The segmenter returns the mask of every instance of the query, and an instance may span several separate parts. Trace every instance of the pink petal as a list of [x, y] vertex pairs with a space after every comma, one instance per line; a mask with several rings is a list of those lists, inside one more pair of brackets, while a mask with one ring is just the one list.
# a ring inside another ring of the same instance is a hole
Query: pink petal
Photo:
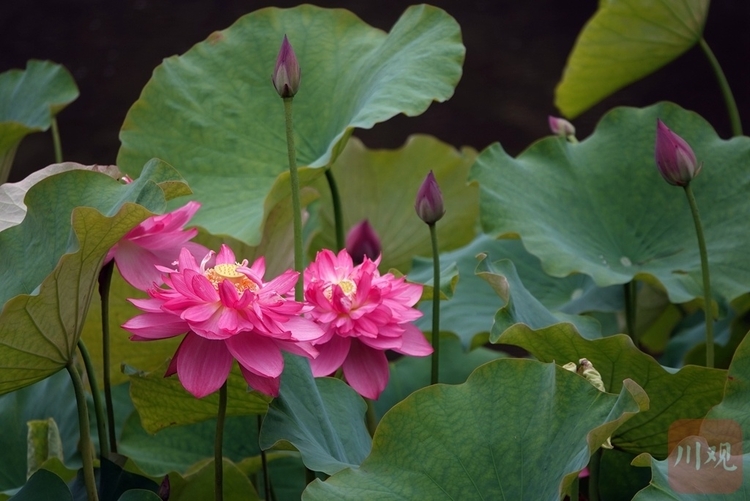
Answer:
[[226, 244], [222, 244], [219, 252], [216, 258], [216, 264], [233, 264], [236, 262], [235, 255], [231, 249]]
[[394, 348], [394, 351], [403, 354], [415, 356], [427, 356], [433, 352], [433, 348], [427, 340], [422, 332], [417, 327], [412, 324], [402, 324], [404, 331], [402, 338], [403, 342], [400, 348]]
[[382, 336], [372, 337], [360, 336], [356, 338], [361, 342], [374, 349], [381, 351], [391, 349], [397, 351], [401, 348], [403, 342], [401, 338], [395, 338]]
[[198, 399], [217, 391], [226, 381], [232, 366], [233, 359], [226, 347], [224, 342], [208, 340], [189, 332], [178, 348], [176, 368], [179, 379], [183, 386]]
[[357, 339], [353, 339], [350, 348], [349, 353], [343, 364], [343, 370], [346, 380], [352, 388], [364, 397], [376, 400], [387, 385], [389, 374], [388, 362], [384, 352], [370, 348], [361, 343]]
[[147, 290], [155, 284], [159, 285], [163, 283], [161, 272], [155, 266], [163, 264], [159, 258], [151, 252], [126, 240], [121, 240], [114, 255], [115, 262], [120, 273], [127, 283], [140, 290]]
[[333, 336], [329, 342], [321, 345], [315, 345], [320, 354], [314, 359], [310, 361], [313, 377], [327, 376], [335, 372], [344, 362], [350, 350], [351, 338], [347, 337]]
[[286, 341], [275, 339], [275, 344], [282, 350], [297, 355], [310, 359], [317, 357], [319, 354], [318, 350], [309, 342], [304, 342]]
[[145, 313], [132, 318], [122, 325], [123, 329], [127, 330], [139, 338], [137, 340], [143, 340], [160, 339], [172, 337], [183, 334], [189, 330], [188, 323], [174, 315], [163, 313]]
[[264, 285], [263, 291], [273, 291], [281, 295], [285, 294], [295, 287], [299, 274], [293, 270], [288, 270]]
[[248, 385], [255, 390], [270, 396], [275, 397], [279, 396], [280, 377], [271, 378], [258, 375], [248, 370], [244, 367], [240, 366], [241, 371]]
[[241, 333], [225, 340], [226, 345], [233, 357], [237, 359], [240, 365], [250, 370], [259, 375], [269, 377], [276, 377], [280, 375], [283, 370], [284, 363], [282, 355], [280, 350], [273, 340], [255, 334], [247, 333]]
[[290, 332], [294, 340], [301, 341], [313, 341], [319, 339], [324, 333], [320, 326], [314, 322], [305, 318], [297, 316], [287, 318], [289, 319], [282, 324], [283, 329]]

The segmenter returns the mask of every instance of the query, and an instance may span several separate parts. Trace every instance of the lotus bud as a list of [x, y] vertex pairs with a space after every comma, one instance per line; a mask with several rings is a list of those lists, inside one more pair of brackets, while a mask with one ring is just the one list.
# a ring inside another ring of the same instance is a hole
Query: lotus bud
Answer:
[[445, 212], [442, 194], [432, 171], [432, 169], [426, 177], [418, 191], [415, 203], [415, 209], [419, 217], [428, 225], [432, 225], [442, 218]]
[[300, 83], [301, 71], [296, 56], [292, 47], [285, 35], [280, 48], [272, 78], [272, 82], [281, 98], [292, 98], [298, 91]]
[[562, 118], [548, 116], [548, 122], [551, 132], [556, 135], [565, 138], [567, 138], [571, 136], [575, 137], [575, 127], [568, 121]]
[[687, 186], [691, 180], [699, 174], [703, 164], [698, 164], [695, 154], [687, 142], [668, 128], [661, 120], [657, 118], [657, 124], [655, 148], [655, 160], [661, 176], [670, 184], [677, 186]]
[[379, 237], [366, 218], [350, 229], [346, 239], [346, 249], [348, 253], [352, 258], [354, 265], [361, 264], [366, 257], [373, 261], [377, 259], [381, 252], [381, 245]]

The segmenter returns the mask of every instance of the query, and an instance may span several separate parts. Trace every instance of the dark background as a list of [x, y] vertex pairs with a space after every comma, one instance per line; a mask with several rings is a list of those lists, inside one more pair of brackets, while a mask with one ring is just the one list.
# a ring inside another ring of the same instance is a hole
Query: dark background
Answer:
[[[119, 126], [154, 69], [164, 57], [183, 53], [214, 31], [226, 28], [242, 15], [266, 6], [291, 7], [299, 3], [288, 1], [262, 2], [234, 0], [17, 0], [3, 0], [0, 9], [0, 72], [25, 66], [27, 59], [48, 59], [66, 66], [75, 78], [82, 95], [58, 116], [65, 159], [86, 164], [112, 164], [117, 157]], [[461, 1], [436, 0], [431, 3], [444, 9], [460, 23], [467, 51], [463, 76], [452, 99], [442, 104], [434, 103], [425, 114], [415, 118], [397, 117], [370, 130], [355, 132], [370, 147], [397, 148], [413, 133], [428, 133], [456, 146], [468, 145], [480, 150], [498, 140], [509, 153], [516, 155], [536, 139], [548, 134], [547, 115], [558, 114], [553, 104], [553, 92], [578, 33], [595, 11], [598, 0]], [[624, 89], [575, 120], [579, 139], [586, 137], [606, 110], [617, 105], [645, 106], [661, 100], [671, 100], [706, 117], [723, 137], [730, 137], [729, 121], [718, 87], [704, 54], [696, 46], [672, 63], [643, 80]], [[724, 68], [741, 112], [750, 128], [750, 3], [746, 0], [721, 0], [712, 3], [704, 35]], [[410, 2], [386, 1], [320, 1], [314, 3], [324, 7], [346, 7], [372, 26], [388, 31]], [[32, 171], [55, 162], [49, 133], [28, 135], [19, 148], [10, 181], [18, 181]]]

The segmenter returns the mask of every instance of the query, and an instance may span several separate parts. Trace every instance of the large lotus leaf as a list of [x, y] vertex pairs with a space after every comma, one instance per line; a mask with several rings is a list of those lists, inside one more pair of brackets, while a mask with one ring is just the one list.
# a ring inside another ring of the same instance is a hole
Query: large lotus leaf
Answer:
[[[357, 138], [352, 138], [333, 166], [332, 170], [341, 195], [344, 228], [349, 229], [364, 219], [368, 220], [380, 238], [382, 246], [382, 269], [395, 268], [407, 273], [414, 255], [430, 256], [432, 251], [428, 226], [417, 216], [414, 207], [417, 192], [429, 171], [433, 171], [442, 192], [446, 211], [445, 216], [436, 224], [439, 249], [445, 251], [467, 244], [474, 236], [478, 213], [478, 187], [465, 184], [469, 168], [476, 158], [476, 151], [466, 148], [460, 151], [430, 136], [415, 135], [410, 137], [402, 148], [395, 150], [368, 150]], [[326, 248], [335, 249], [335, 234], [331, 196], [325, 179], [320, 178], [316, 185], [321, 195], [321, 233], [312, 244], [315, 249]]]
[[73, 497], [67, 485], [59, 476], [47, 470], [42, 469], [37, 471], [17, 494], [11, 498], [15, 501], [36, 501], [40, 500], [73, 501]]
[[[526, 251], [520, 240], [512, 239], [496, 239], [480, 233], [468, 246], [440, 254], [441, 264], [455, 262], [458, 268], [460, 279], [457, 284], [454, 295], [450, 300], [441, 302], [441, 330], [453, 332], [458, 335], [465, 347], [469, 347], [477, 334], [490, 332], [496, 312], [503, 306], [503, 302], [494, 291], [491, 285], [475, 273], [478, 262], [477, 255], [485, 254], [492, 259], [511, 259], [525, 288], [550, 311], [572, 314], [594, 311], [612, 312], [622, 309], [622, 287], [599, 288], [588, 276], [581, 274], [560, 278], [552, 277], [544, 272], [538, 258]], [[432, 278], [432, 261], [419, 258], [414, 261], [409, 279], [418, 282], [425, 282]], [[419, 304], [419, 309], [425, 314], [416, 323], [423, 331], [431, 331], [432, 302], [424, 301]]]
[[650, 74], [673, 60], [696, 44], [701, 36], [708, 12], [709, 0], [607, 0], [599, 2], [599, 8], [580, 33], [563, 73], [562, 79], [555, 91], [555, 104], [565, 116], [574, 117], [582, 113], [617, 90]]
[[691, 184], [701, 213], [711, 268], [711, 281], [716, 294], [730, 300], [750, 290], [750, 263], [746, 258], [746, 250], [750, 245], [750, 234], [745, 230], [746, 214], [750, 212], [750, 171], [746, 167], [750, 152], [750, 139], [743, 137], [722, 141], [704, 119], [671, 103], [661, 103], [644, 109], [618, 108], [611, 111], [602, 119], [592, 136], [575, 145], [561, 138], [549, 137], [535, 143], [515, 159], [507, 155], [497, 143], [481, 153], [471, 171], [471, 178], [480, 183], [480, 208], [483, 230], [492, 235], [519, 235], [530, 252], [539, 257], [546, 273], [560, 277], [579, 272], [589, 274], [599, 286], [627, 283], [635, 278], [661, 282], [673, 303], [687, 302], [702, 295], [700, 262], [694, 225], [684, 192], [661, 179], [655, 165], [654, 152], [656, 120], [660, 118], [691, 144], [704, 168]]
[[[178, 474], [170, 473], [170, 501], [199, 501], [214, 499], [215, 465], [213, 460], [203, 465], [200, 469], [184, 477]], [[254, 487], [250, 481], [238, 468], [236, 464], [225, 458], [223, 462], [223, 500], [228, 501], [252, 501], [260, 499]]]
[[267, 449], [282, 441], [289, 442], [298, 449], [308, 469], [332, 474], [347, 467], [357, 467], [370, 452], [371, 442], [364, 420], [366, 405], [360, 396], [341, 380], [330, 378], [313, 378], [307, 360], [300, 357], [286, 354], [285, 367], [282, 377], [279, 397], [270, 404], [268, 413], [264, 420], [260, 438], [260, 447]]
[[750, 336], [746, 335], [744, 339], [737, 348], [728, 370], [728, 376], [723, 401], [708, 413], [707, 419], [731, 419], [738, 423], [744, 432], [744, 452], [750, 452]]
[[563, 489], [587, 463], [590, 455], [619, 425], [648, 406], [648, 398], [640, 387], [631, 381], [626, 383], [618, 396], [600, 392], [584, 379], [555, 365], [520, 359], [501, 359], [484, 365], [475, 370], [464, 384], [453, 386], [439, 384], [419, 390], [391, 409], [382, 419], [373, 437], [373, 452], [358, 469], [346, 469], [330, 477], [326, 482], [316, 481], [307, 488], [303, 500], [356, 499], [516, 499], [559, 500]]
[[512, 261], [506, 259], [494, 262], [485, 257], [478, 265], [476, 273], [488, 282], [505, 303], [494, 316], [494, 321], [490, 334], [490, 341], [494, 343], [503, 332], [519, 323], [526, 325], [532, 329], [538, 329], [552, 325], [562, 321], [571, 323], [582, 336], [588, 339], [601, 338], [601, 327], [598, 321], [591, 317], [558, 313], [556, 316], [551, 312], [525, 288]]
[[[272, 207], [289, 192], [288, 181], [278, 178], [288, 167], [283, 104], [269, 80], [284, 33], [289, 36], [304, 75], [299, 93], [294, 98], [294, 126], [299, 166], [322, 167], [333, 162], [354, 127], [369, 128], [400, 113], [413, 116], [424, 112], [433, 100], [444, 101], [450, 97], [460, 77], [464, 53], [458, 24], [442, 10], [425, 5], [408, 8], [389, 33], [370, 27], [347, 10], [331, 10], [305, 5], [290, 9], [265, 8], [242, 17], [228, 29], [214, 33], [182, 56], [167, 58], [159, 67], [126, 117], [120, 136], [122, 144], [117, 165], [136, 173], [146, 158], [156, 156], [176, 165], [190, 183], [204, 208], [194, 221], [216, 235], [229, 235], [254, 246], [260, 241], [265, 218]], [[303, 183], [321, 173], [320, 169], [300, 169]]]
[[[216, 392], [199, 400], [185, 390], [177, 377], [163, 377], [167, 367], [165, 364], [158, 369], [147, 374], [137, 373], [130, 376], [130, 392], [133, 403], [140, 417], [143, 428], [151, 434], [167, 427], [196, 423], [216, 417], [218, 410], [219, 394]], [[227, 402], [226, 415], [230, 416], [241, 415], [262, 414], [266, 412], [270, 398], [257, 392], [248, 392], [248, 386], [235, 363], [227, 382]]]
[[635, 453], [648, 452], [657, 457], [666, 457], [668, 450], [668, 428], [677, 419], [702, 419], [712, 407], [721, 401], [727, 376], [724, 370], [695, 366], [687, 366], [676, 372], [667, 371], [650, 356], [637, 349], [628, 336], [620, 334], [595, 340], [585, 340], [568, 324], [561, 323], [547, 328], [534, 331], [521, 324], [516, 325], [499, 337], [498, 342], [515, 345], [524, 348], [541, 361], [560, 363], [577, 362], [582, 358], [588, 359], [601, 374], [605, 388], [611, 392], [619, 392], [623, 380], [631, 379], [640, 385], [647, 393], [651, 402], [649, 410], [639, 414], [619, 428], [611, 440], [613, 444], [623, 450]]
[[[392, 407], [415, 391], [430, 384], [431, 366], [431, 357], [417, 357], [403, 356], [394, 362], [390, 362], [390, 371], [388, 384], [377, 400], [373, 402], [377, 419], [381, 418]], [[447, 333], [440, 336], [440, 347], [439, 382], [450, 384], [459, 384], [465, 382], [468, 377], [478, 366], [507, 355], [500, 351], [479, 347], [467, 352], [457, 337]]]
[[79, 91], [72, 76], [63, 66], [47, 61], [29, 60], [25, 70], [13, 69], [0, 74], [0, 185], [7, 180], [17, 148], [23, 138], [28, 134], [49, 129], [56, 114], [78, 97]]
[[82, 170], [74, 170], [51, 176], [34, 185], [26, 194], [27, 215], [21, 223], [0, 232], [0, 246], [3, 250], [3, 258], [0, 262], [0, 302], [3, 306], [0, 316], [0, 393], [12, 391], [42, 379], [61, 369], [73, 355], [88, 308], [101, 264], [108, 250], [128, 231], [155, 211], [164, 210], [167, 197], [183, 193], [185, 188], [175, 170], [162, 162], [154, 161], [148, 164], [140, 178], [128, 185], [123, 185], [105, 174]]

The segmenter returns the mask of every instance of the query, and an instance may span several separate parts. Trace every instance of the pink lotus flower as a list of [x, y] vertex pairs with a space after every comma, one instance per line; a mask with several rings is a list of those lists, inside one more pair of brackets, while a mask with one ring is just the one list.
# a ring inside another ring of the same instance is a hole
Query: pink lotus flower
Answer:
[[655, 146], [655, 159], [659, 172], [668, 183], [677, 186], [687, 186], [700, 172], [703, 165], [698, 163], [696, 156], [689, 144], [681, 137], [668, 128], [661, 120], [657, 118], [657, 124]]
[[189, 241], [197, 235], [198, 229], [183, 230], [185, 225], [201, 206], [198, 202], [190, 201], [185, 206], [163, 215], [150, 217], [131, 230], [109, 251], [105, 263], [114, 259], [120, 273], [130, 285], [144, 291], [153, 286], [162, 284], [162, 274], [156, 266], [169, 266], [176, 260], [182, 248], [187, 248], [191, 254], [199, 259], [207, 253], [208, 249], [199, 244]]
[[346, 249], [355, 264], [360, 264], [367, 257], [372, 260], [377, 259], [381, 253], [381, 245], [379, 237], [366, 218], [359, 223], [351, 228], [346, 238]]
[[314, 320], [325, 330], [325, 334], [313, 342], [320, 355], [310, 363], [314, 377], [329, 375], [341, 367], [347, 382], [359, 393], [368, 398], [377, 399], [387, 385], [389, 369], [385, 351], [389, 349], [406, 355], [425, 356], [433, 351], [420, 330], [411, 323], [423, 314], [412, 307], [420, 298], [422, 286], [406, 283], [403, 278], [397, 278], [389, 273], [380, 277], [377, 267], [379, 260], [373, 261], [366, 257], [360, 265], [354, 266], [350, 255], [343, 249], [337, 256], [329, 250], [322, 250], [305, 271], [305, 297], [315, 308], [305, 316]]
[[153, 287], [148, 291], [150, 299], [129, 299], [132, 303], [145, 312], [126, 322], [122, 327], [132, 333], [131, 340], [143, 341], [167, 338], [187, 333], [174, 356], [165, 377], [176, 373], [181, 383], [190, 393], [199, 398], [214, 392], [226, 381], [234, 359], [238, 361], [244, 377], [251, 387], [268, 395], [277, 396], [284, 363], [281, 350], [308, 357], [318, 355], [311, 343], [322, 335], [323, 331], [313, 322], [300, 316], [306, 309], [303, 304], [286, 297], [293, 288], [299, 274], [290, 270], [268, 282], [264, 282], [265, 263], [262, 257], [248, 267], [248, 261], [236, 262], [234, 253], [223, 244], [212, 268], [207, 266], [215, 254], [211, 250], [199, 264], [186, 247], [180, 252], [177, 270], [161, 267], [167, 288]]

